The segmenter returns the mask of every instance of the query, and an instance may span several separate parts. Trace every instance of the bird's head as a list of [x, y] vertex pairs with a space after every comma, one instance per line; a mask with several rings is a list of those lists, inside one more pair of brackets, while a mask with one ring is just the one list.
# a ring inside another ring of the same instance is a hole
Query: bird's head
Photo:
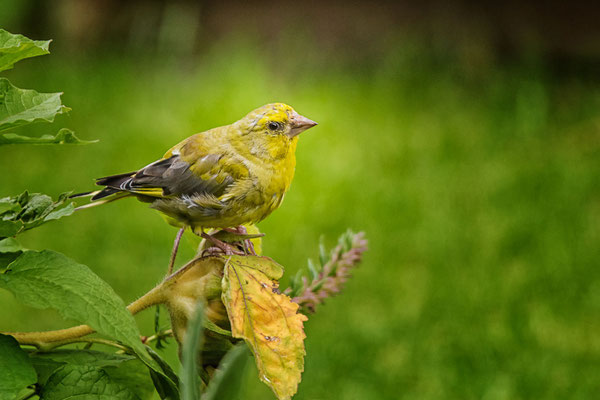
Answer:
[[251, 112], [238, 122], [247, 133], [255, 132], [261, 134], [292, 139], [305, 130], [317, 125], [317, 123], [299, 114], [291, 106], [281, 103], [271, 103], [263, 106]]

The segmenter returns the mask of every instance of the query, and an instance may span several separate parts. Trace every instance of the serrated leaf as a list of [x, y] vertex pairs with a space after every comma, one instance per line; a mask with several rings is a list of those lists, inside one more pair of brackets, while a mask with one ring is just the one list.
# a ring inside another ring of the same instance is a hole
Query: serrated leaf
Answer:
[[111, 378], [104, 370], [96, 366], [80, 365], [71, 365], [69, 364], [61, 367], [51, 375], [42, 390], [40, 398], [47, 400], [83, 399], [96, 400], [107, 400], [111, 399], [128, 400], [141, 400], [136, 394], [127, 387]]
[[203, 342], [203, 328], [205, 316], [205, 310], [204, 303], [201, 299], [197, 304], [193, 315], [188, 322], [181, 350], [182, 367], [181, 376], [181, 398], [184, 400], [199, 400], [200, 396], [198, 377], [198, 370], [199, 352]]
[[283, 268], [269, 258], [252, 256], [222, 256], [227, 260], [224, 271], [222, 300], [227, 309], [231, 325], [233, 337], [244, 339], [252, 351], [259, 371], [260, 379], [270, 387], [279, 399], [290, 399], [296, 392], [304, 366], [304, 339], [303, 322], [308, 319], [298, 312], [298, 305], [292, 302], [288, 296], [279, 293], [277, 281], [283, 273]]
[[0, 71], [6, 70], [12, 68], [15, 63], [23, 59], [42, 55], [49, 54], [49, 48], [50, 40], [46, 41], [34, 41], [22, 35], [16, 34], [12, 34], [0, 28]]
[[154, 398], [155, 390], [147, 367], [138, 359], [134, 359], [118, 365], [104, 367], [103, 370], [110, 376], [112, 380], [125, 386], [134, 393], [141, 399], [149, 399]]
[[20, 126], [35, 122], [53, 122], [56, 115], [61, 114], [70, 110], [67, 106], [62, 105], [60, 97], [63, 93], [39, 93], [34, 90], [20, 89], [14, 86], [5, 78], [0, 78], [0, 132]]
[[51, 360], [60, 363], [64, 363], [82, 365], [93, 365], [98, 367], [115, 366], [127, 361], [136, 359], [136, 357], [131, 355], [110, 353], [87, 349], [75, 350], [77, 349], [59, 349], [49, 352], [39, 352], [31, 354], [30, 357], [35, 364], [35, 360]]
[[0, 334], [0, 400], [13, 400], [19, 393], [23, 389], [37, 382], [36, 373], [32, 365], [26, 352], [21, 349], [17, 341], [11, 336]]
[[177, 392], [177, 385], [173, 380], [165, 375], [160, 365], [151, 357], [142, 343], [137, 325], [122, 301], [110, 286], [96, 275], [86, 266], [78, 263], [62, 254], [47, 250], [39, 252], [26, 251], [9, 265], [8, 269], [0, 275], [0, 286], [11, 291], [17, 299], [30, 306], [43, 309], [54, 308], [64, 317], [86, 324], [99, 333], [116, 340], [130, 347], [147, 366], [173, 391]]
[[62, 254], [47, 250], [39, 252], [27, 251], [14, 261], [4, 273], [0, 275], [0, 286], [11, 291], [18, 300], [30, 306], [43, 309], [54, 308], [65, 318], [72, 319], [88, 325], [98, 332], [121, 342], [135, 350], [139, 354], [149, 358], [141, 341], [139, 331], [133, 317], [125, 307], [123, 302], [109, 285], [96, 275], [86, 266], [78, 263]]
[[63, 128], [55, 135], [44, 135], [40, 137], [34, 137], [24, 136], [12, 133], [6, 133], [0, 134], [0, 145], [19, 144], [32, 144], [36, 145], [59, 144], [79, 144], [77, 145], [89, 144], [99, 142], [96, 140], [88, 141], [79, 139], [71, 129]]
[[98, 367], [118, 366], [120, 364], [130, 360], [137, 360], [134, 356], [116, 354], [92, 350], [59, 349], [49, 352], [41, 352], [31, 353], [29, 356], [38, 376], [38, 383], [43, 385], [54, 371], [66, 364], [81, 365], [90, 365]]
[[243, 383], [244, 373], [250, 359], [250, 354], [248, 350], [248, 346], [244, 343], [240, 343], [231, 349], [223, 358], [218, 368], [215, 372], [206, 390], [201, 399], [204, 400], [236, 400], [240, 398], [240, 394]]

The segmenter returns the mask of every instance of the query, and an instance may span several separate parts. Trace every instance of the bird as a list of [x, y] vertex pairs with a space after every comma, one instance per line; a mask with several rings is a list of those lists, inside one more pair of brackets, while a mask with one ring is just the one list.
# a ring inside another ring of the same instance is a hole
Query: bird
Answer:
[[299, 114], [289, 105], [282, 103], [271, 103], [255, 109], [236, 122], [192, 135], [169, 149], [162, 158], [136, 171], [103, 177], [96, 180], [96, 184], [104, 187], [99, 190], [75, 195], [71, 197], [91, 196], [91, 202], [77, 209], [87, 208], [129, 197], [134, 197], [162, 213], [170, 224], [181, 228], [176, 237], [169, 267], [171, 272], [181, 236], [187, 227], [197, 234], [216, 243], [220, 247], [219, 241], [206, 234], [207, 229], [230, 229], [243, 226], [260, 222], [280, 206], [291, 184], [295, 170], [296, 159], [295, 155], [299, 134], [318, 124]]

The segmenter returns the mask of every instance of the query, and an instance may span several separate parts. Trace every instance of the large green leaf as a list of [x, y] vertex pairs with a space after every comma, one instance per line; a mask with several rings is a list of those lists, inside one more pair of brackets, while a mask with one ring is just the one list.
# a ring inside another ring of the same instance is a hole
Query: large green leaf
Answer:
[[21, 390], [36, 382], [36, 373], [27, 355], [19, 346], [16, 340], [10, 336], [0, 334], [0, 400], [12, 400], [18, 395]]
[[112, 379], [114, 381], [127, 387], [141, 399], [149, 399], [154, 398], [155, 391], [153, 386], [153, 382], [150, 376], [147, 366], [137, 359], [127, 361], [119, 365], [103, 367], [103, 369]]
[[56, 135], [44, 135], [40, 137], [31, 137], [19, 135], [12, 133], [6, 133], [0, 134], [0, 145], [17, 144], [33, 144], [37, 145], [56, 144], [88, 144], [97, 142], [97, 140], [91, 141], [85, 141], [78, 138], [74, 133], [74, 132], [66, 128], [62, 128]]
[[51, 352], [37, 353], [30, 354], [31, 361], [38, 375], [38, 383], [43, 386], [51, 375], [59, 368], [67, 364], [74, 365], [93, 366], [101, 368], [106, 372], [113, 381], [121, 384], [133, 392], [142, 399], [147, 399], [151, 397], [154, 390], [147, 367], [134, 356], [91, 350], [60, 349]]
[[138, 396], [126, 386], [116, 381], [102, 369], [96, 366], [88, 365], [73, 365], [69, 364], [60, 368], [50, 376], [42, 390], [40, 397], [45, 400], [73, 400], [77, 399], [102, 400], [118, 399], [123, 400], [141, 400]]
[[123, 302], [108, 284], [96, 275], [86, 266], [78, 263], [62, 254], [47, 250], [39, 252], [35, 251], [27, 251], [14, 261], [4, 273], [0, 275], [0, 286], [12, 291], [19, 300], [28, 305], [38, 308], [55, 308], [63, 317], [87, 324], [100, 333], [128, 345], [139, 353], [147, 356], [145, 348], [140, 339], [139, 331], [133, 317], [126, 308]]
[[41, 55], [49, 54], [49, 47], [50, 41], [34, 41], [22, 35], [9, 33], [6, 30], [0, 29], [0, 71], [6, 70], [12, 68], [14, 64], [20, 60]]
[[198, 377], [198, 360], [199, 352], [202, 346], [203, 338], [203, 329], [205, 313], [203, 301], [199, 301], [197, 305], [194, 314], [187, 324], [186, 330], [181, 350], [182, 365], [181, 378], [181, 396], [183, 400], [199, 400], [200, 396]]
[[207, 389], [203, 395], [201, 400], [236, 400], [240, 398], [240, 393], [243, 383], [244, 374], [247, 366], [250, 360], [250, 353], [248, 347], [245, 343], [240, 343], [233, 348], [225, 355], [209, 384]]
[[43, 385], [54, 371], [66, 364], [85, 365], [92, 365], [98, 367], [117, 366], [129, 360], [137, 360], [134, 356], [115, 354], [92, 350], [59, 349], [49, 352], [33, 353], [29, 355], [31, 361], [38, 375], [38, 383]]
[[48, 122], [53, 122], [54, 118], [57, 114], [61, 114], [70, 110], [69, 108], [62, 105], [60, 97], [62, 93], [39, 93], [34, 90], [20, 89], [14, 86], [5, 78], [0, 78], [0, 132], [30, 123], [43, 121]]
[[47, 250], [39, 252], [26, 251], [9, 265], [8, 269], [0, 275], [0, 286], [10, 290], [22, 302], [36, 308], [54, 308], [64, 317], [85, 323], [101, 334], [116, 340], [130, 347], [149, 368], [154, 371], [173, 392], [177, 392], [177, 385], [172, 379], [166, 376], [161, 367], [149, 354], [140, 339], [140, 333], [134, 320], [122, 301], [110, 286], [96, 275], [86, 266], [78, 263], [62, 254]]

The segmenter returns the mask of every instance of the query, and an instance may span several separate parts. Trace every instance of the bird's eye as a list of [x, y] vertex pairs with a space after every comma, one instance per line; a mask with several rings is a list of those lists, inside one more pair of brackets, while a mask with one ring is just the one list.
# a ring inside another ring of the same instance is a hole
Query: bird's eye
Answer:
[[279, 122], [271, 121], [270, 123], [269, 121], [268, 128], [269, 130], [274, 131], [279, 130], [281, 128], [281, 124]]

